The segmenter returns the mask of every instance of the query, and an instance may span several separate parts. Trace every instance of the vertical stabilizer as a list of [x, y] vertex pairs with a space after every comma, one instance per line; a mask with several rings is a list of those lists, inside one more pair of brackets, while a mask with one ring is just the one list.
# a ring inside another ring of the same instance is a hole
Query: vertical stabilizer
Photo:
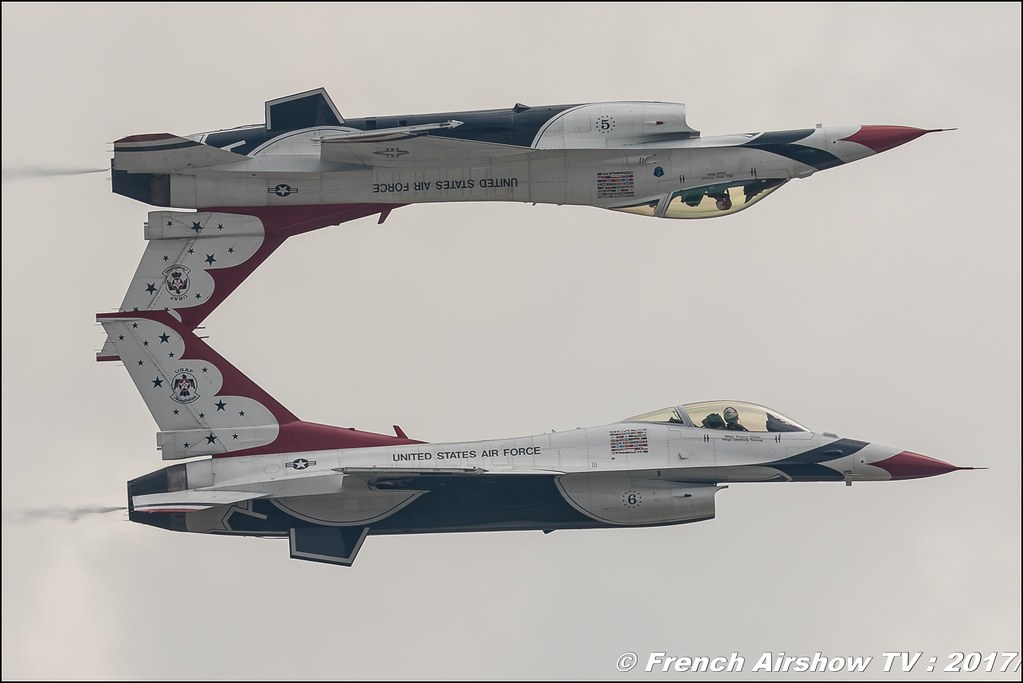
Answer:
[[[128, 313], [166, 311], [189, 329], [197, 327], [288, 238], [295, 235], [379, 213], [383, 215], [400, 205], [376, 204], [350, 204], [295, 207], [256, 207], [213, 209], [196, 212], [150, 211], [145, 227], [146, 249], [125, 294], [119, 310]], [[114, 346], [109, 339], [98, 354], [98, 360], [119, 360]]]
[[160, 429], [158, 444], [165, 459], [177, 459], [202, 455], [219, 454], [269, 445], [278, 437], [281, 424], [297, 421], [295, 416], [164, 311], [134, 318], [121, 313], [98, 316], [114, 353], [121, 359]]
[[[146, 249], [125, 294], [119, 310], [123, 312], [173, 311], [172, 315], [190, 328], [196, 327], [247, 277], [283, 242], [283, 238], [267, 237], [261, 220], [251, 215], [226, 213], [157, 211], [150, 213], [145, 226]], [[98, 356], [99, 360], [116, 360], [117, 356], [109, 339]]]
[[160, 429], [156, 443], [166, 461], [207, 455], [231, 456], [420, 443], [404, 437], [384, 435], [302, 421], [195, 335], [187, 325], [176, 320], [168, 310], [143, 312], [101, 314], [96, 316], [108, 335], [109, 353], [122, 361]]

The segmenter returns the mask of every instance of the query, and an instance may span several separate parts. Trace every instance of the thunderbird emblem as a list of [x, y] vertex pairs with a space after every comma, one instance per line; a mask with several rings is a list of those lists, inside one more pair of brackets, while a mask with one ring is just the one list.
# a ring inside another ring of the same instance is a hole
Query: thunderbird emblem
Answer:
[[174, 377], [171, 383], [173, 393], [171, 397], [173, 401], [183, 404], [187, 404], [192, 402], [199, 398], [197, 390], [197, 381], [191, 373], [183, 370], [179, 370]]
[[189, 268], [180, 264], [176, 264], [163, 271], [168, 292], [175, 297], [183, 297], [188, 291], [190, 284], [189, 276], [190, 270]]

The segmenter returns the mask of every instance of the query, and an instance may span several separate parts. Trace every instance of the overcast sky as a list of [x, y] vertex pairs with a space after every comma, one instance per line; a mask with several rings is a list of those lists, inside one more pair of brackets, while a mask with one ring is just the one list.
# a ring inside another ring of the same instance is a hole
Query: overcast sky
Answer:
[[[1019, 678], [1019, 674], [943, 674], [952, 653], [1020, 651], [1020, 3], [842, 4], [164, 4], [2, 4], [3, 318], [3, 679], [693, 679], [691, 674], [616, 671], [623, 652], [745, 656], [744, 677], [776, 678], [749, 670], [763, 652], [874, 657], [866, 678], [905, 678], [880, 669], [883, 651], [907, 651], [938, 659], [933, 674], [920, 663], [909, 677], [924, 679]], [[291, 239], [205, 322], [210, 344], [303, 419], [387, 433], [397, 423], [414, 439], [445, 441], [509, 437], [606, 423], [671, 404], [723, 398], [761, 402], [818, 431], [891, 445], [983, 470], [905, 482], [733, 485], [717, 495], [717, 520], [666, 528], [369, 537], [352, 569], [290, 560], [285, 541], [179, 534], [127, 522], [124, 512], [71, 516], [69, 509], [125, 506], [125, 481], [164, 466], [155, 447], [156, 426], [122, 367], [93, 361], [104, 337], [94, 314], [117, 308], [143, 251], [147, 206], [110, 192], [109, 174], [41, 175], [36, 171], [108, 168], [113, 140], [138, 132], [187, 134], [262, 121], [264, 101], [323, 86], [347, 117], [618, 100], [685, 102], [690, 125], [708, 135], [853, 123], [956, 129], [788, 185], [746, 213], [703, 222], [661, 221], [591, 208], [492, 203], [408, 206], [378, 225], [373, 217]], [[624, 332], [607, 324], [624, 310], [645, 326]]]

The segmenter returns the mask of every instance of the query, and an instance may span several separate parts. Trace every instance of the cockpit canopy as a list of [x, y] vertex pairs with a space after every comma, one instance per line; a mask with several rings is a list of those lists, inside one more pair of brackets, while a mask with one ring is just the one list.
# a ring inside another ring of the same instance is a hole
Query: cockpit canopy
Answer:
[[806, 428], [776, 411], [753, 403], [737, 401], [708, 401], [665, 408], [629, 418], [625, 421], [672, 423], [692, 427], [711, 429], [734, 429], [736, 424], [751, 432], [808, 432]]
[[680, 219], [708, 218], [732, 214], [751, 206], [781, 187], [788, 180], [777, 178], [770, 179], [751, 179], [725, 182], [693, 188], [679, 190], [672, 193], [648, 198], [640, 202], [633, 202], [626, 205], [610, 207], [615, 210], [647, 216]]

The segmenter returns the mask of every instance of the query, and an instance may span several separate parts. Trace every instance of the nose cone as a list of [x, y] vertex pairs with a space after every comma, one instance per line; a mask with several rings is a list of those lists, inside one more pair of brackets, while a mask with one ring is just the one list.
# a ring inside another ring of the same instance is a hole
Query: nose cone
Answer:
[[930, 132], [939, 132], [935, 130], [928, 130], [911, 127], [874, 125], [864, 125], [854, 134], [841, 140], [857, 143], [870, 149], [875, 153], [883, 152], [911, 141]]
[[955, 466], [940, 460], [911, 452], [904, 451], [889, 458], [870, 464], [888, 472], [893, 480], [909, 479], [935, 476], [962, 469], [969, 469]]

